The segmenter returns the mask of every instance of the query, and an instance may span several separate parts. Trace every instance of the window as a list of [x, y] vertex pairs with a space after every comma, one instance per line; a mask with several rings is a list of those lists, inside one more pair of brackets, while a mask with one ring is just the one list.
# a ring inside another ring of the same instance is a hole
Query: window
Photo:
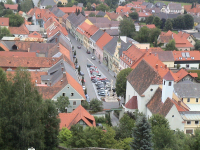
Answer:
[[186, 129], [186, 134], [193, 134], [193, 130], [191, 129], [187, 130]]
[[74, 93], [71, 93], [71, 96], [74, 96]]
[[169, 86], [171, 86], [171, 82], [169, 82]]
[[187, 121], [187, 124], [191, 124], [191, 121]]
[[174, 117], [174, 115], [171, 116]]
[[76, 105], [76, 101], [75, 102], [74, 100], [73, 105]]
[[189, 64], [188, 65], [187, 63], [186, 68], [189, 68]]
[[190, 98], [187, 98], [187, 102], [190, 102]]
[[195, 124], [199, 124], [199, 121], [195, 121]]
[[165, 82], [164, 80], [164, 84], [165, 86]]
[[65, 96], [65, 93], [62, 93], [62, 96]]
[[150, 89], [150, 91], [153, 91], [153, 89]]
[[196, 98], [196, 102], [198, 102], [198, 98]]

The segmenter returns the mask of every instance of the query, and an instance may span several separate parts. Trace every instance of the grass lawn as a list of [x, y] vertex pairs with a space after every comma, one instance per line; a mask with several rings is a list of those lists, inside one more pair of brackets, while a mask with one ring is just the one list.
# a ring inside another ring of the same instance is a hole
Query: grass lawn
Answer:
[[142, 25], [146, 25], [146, 23], [139, 22], [141, 23], [138, 24]]
[[[166, 4], [167, 5], [169, 5], [167, 4], [173, 1], [154, 1], [154, 3], [158, 2], [162, 2]], [[173, 2], [176, 3], [181, 3], [182, 6], [187, 5], [191, 5], [191, 3], [187, 3], [179, 2]]]
[[67, 148], [64, 143], [59, 143], [59, 146], [64, 147], [66, 147]]

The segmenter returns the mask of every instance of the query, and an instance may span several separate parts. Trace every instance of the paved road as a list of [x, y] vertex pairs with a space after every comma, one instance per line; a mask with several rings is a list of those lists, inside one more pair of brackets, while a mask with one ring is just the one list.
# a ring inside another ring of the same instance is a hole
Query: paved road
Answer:
[[112, 111], [110, 115], [111, 119], [112, 126], [117, 126], [119, 122], [119, 119], [114, 115], [114, 111]]
[[[81, 71], [85, 74], [84, 77], [85, 81], [86, 81], [85, 85], [87, 89], [87, 92], [90, 98], [90, 100], [97, 97], [94, 87], [92, 84], [89, 74], [87, 70], [87, 63], [88, 63], [92, 62], [99, 70], [104, 75], [110, 80], [112, 79], [115, 86], [115, 83], [116, 79], [114, 77], [114, 73], [110, 71], [109, 72], [107, 68], [103, 63], [99, 64], [98, 60], [92, 60], [91, 58], [91, 54], [87, 54], [86, 52], [86, 48], [83, 46], [82, 45], [81, 49], [76, 48], [78, 47], [76, 46], [81, 45], [78, 41], [76, 41], [74, 37], [70, 34], [68, 35], [74, 48], [76, 51], [76, 56], [78, 60], [78, 63], [81, 67]], [[104, 109], [117, 108], [119, 107], [119, 102], [103, 102]], [[120, 104], [121, 106], [121, 103]]]

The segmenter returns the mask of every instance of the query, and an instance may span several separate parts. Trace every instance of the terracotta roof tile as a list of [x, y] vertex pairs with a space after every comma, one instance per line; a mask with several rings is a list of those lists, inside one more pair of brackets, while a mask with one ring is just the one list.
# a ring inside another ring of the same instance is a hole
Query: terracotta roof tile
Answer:
[[34, 52], [16, 52], [4, 51], [0, 51], [0, 56], [11, 57], [11, 56], [22, 57], [36, 57], [36, 53]]
[[23, 23], [20, 27], [9, 27], [10, 33], [13, 34], [24, 35], [28, 35], [29, 34], [29, 30], [27, 28]]
[[94, 117], [87, 112], [80, 104], [73, 112], [69, 113], [59, 113], [59, 117], [61, 121], [60, 124], [60, 128], [61, 130], [64, 126], [65, 127], [69, 129], [71, 128], [71, 126], [76, 124], [81, 120], [83, 120], [87, 125], [91, 127], [93, 126], [95, 127], [96, 125]]
[[131, 13], [132, 11], [131, 12], [131, 7], [122, 6], [118, 6], [116, 9], [116, 13], [127, 12], [127, 13]]
[[131, 109], [138, 109], [138, 107], [137, 96], [133, 96], [125, 105], [126, 108]]
[[[175, 61], [191, 61], [200, 60], [200, 52], [198, 51], [186, 51], [188, 52], [180, 51], [173, 51], [174, 62]], [[190, 57], [183, 57], [183, 53], [185, 55], [187, 53], [188, 53]]]
[[23, 42], [25, 41], [16, 41], [15, 44], [16, 45], [18, 49], [16, 50], [21, 51], [28, 51], [28, 50], [30, 47], [31, 43], [35, 43], [36, 42], [27, 41]]
[[28, 35], [28, 37], [38, 38], [42, 38], [41, 34], [35, 31], [34, 32]]
[[119, 16], [120, 15], [113, 12], [106, 12], [106, 13], [109, 17], [111, 20], [116, 20]]
[[82, 11], [82, 7], [57, 7], [65, 13], [75, 13], [77, 8], [77, 11], [79, 8], [80, 12]]
[[99, 48], [103, 50], [103, 48], [112, 38], [108, 33], [104, 32], [104, 34], [100, 37], [96, 43], [96, 44]]
[[18, 4], [4, 4], [4, 6], [6, 9], [17, 10], [18, 10]]
[[199, 76], [198, 75], [197, 73], [188, 73], [185, 69], [181, 69], [177, 72], [173, 74], [176, 74], [174, 75], [178, 77], [177, 82], [178, 82], [188, 75], [190, 75], [190, 76], [195, 78]]
[[139, 17], [148, 17], [152, 15], [151, 13], [145, 12], [138, 12]]
[[0, 17], [0, 26], [9, 26], [9, 18]]
[[148, 25], [143, 25], [141, 26], [145, 26], [150, 29], [156, 28], [157, 27], [153, 24], [146, 24]]

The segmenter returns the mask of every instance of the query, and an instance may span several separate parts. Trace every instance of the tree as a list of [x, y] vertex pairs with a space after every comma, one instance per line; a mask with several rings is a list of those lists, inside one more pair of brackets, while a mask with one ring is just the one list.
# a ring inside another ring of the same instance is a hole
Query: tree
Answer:
[[65, 108], [69, 106], [70, 102], [69, 103], [69, 98], [65, 96], [62, 96], [58, 97], [56, 102], [55, 103], [55, 104], [57, 108], [57, 110], [58, 108], [61, 113], [67, 112], [66, 111], [66, 109]]
[[175, 46], [175, 40], [173, 39], [174, 40], [170, 40], [168, 44], [166, 45], [166, 49], [164, 50], [168, 51], [171, 51], [178, 50]]
[[81, 69], [80, 65], [78, 68], [78, 73], [80, 73]]
[[82, 9], [81, 13], [84, 17], [85, 15], [85, 13], [83, 9]]
[[86, 87], [84, 91], [85, 95], [87, 94], [87, 89]]
[[90, 12], [89, 17], [95, 17], [95, 13], [91, 13]]
[[93, 9], [90, 2], [88, 2], [86, 7], [87, 7], [88, 12], [89, 11], [92, 11]]
[[65, 146], [68, 146], [66, 147], [70, 146], [70, 142], [72, 141], [70, 141], [72, 137], [72, 133], [71, 132], [68, 128], [64, 127], [63, 127], [59, 133], [58, 139], [59, 137], [60, 142], [65, 144]]
[[82, 107], [86, 108], [84, 109], [89, 109], [90, 107], [89, 103], [85, 100], [81, 102]]
[[82, 85], [84, 85], [85, 81], [84, 80], [84, 76], [82, 76], [82, 81], [81, 79]]
[[129, 15], [132, 19], [137, 20], [138, 20], [139, 16], [137, 12], [131, 12], [133, 13], [129, 13]]
[[[0, 106], [0, 118], [1, 123], [0, 124], [1, 134], [3, 143], [0, 147], [0, 149], [26, 149], [29, 147], [33, 146], [37, 149], [45, 149], [44, 138], [44, 130], [45, 132], [44, 126], [41, 121], [43, 114], [43, 108], [42, 101], [43, 101], [41, 96], [38, 92], [35, 86], [32, 84], [30, 74], [24, 69], [20, 68], [16, 70], [15, 75], [11, 77], [11, 82], [8, 81], [3, 73], [1, 71], [1, 80], [0, 84], [1, 90], [0, 88], [1, 93]], [[2, 86], [6, 86], [3, 89]], [[4, 90], [6, 87], [6, 91]]]
[[191, 9], [194, 8], [194, 2], [193, 4], [192, 2]]
[[157, 41], [159, 34], [160, 36], [161, 30], [157, 28], [152, 28], [154, 29], [149, 30], [149, 38], [148, 38], [150, 43], [154, 43], [156, 39], [156, 41]]
[[76, 57], [76, 51], [75, 49], [74, 54]]
[[27, 12], [32, 8], [34, 8], [34, 5], [32, 0], [23, 0], [25, 1], [20, 1], [21, 9], [21, 11], [26, 12]]
[[90, 103], [90, 108], [95, 112], [102, 111], [103, 109], [103, 105], [102, 101], [101, 101], [97, 99], [92, 99], [92, 101]]
[[57, 4], [57, 7], [64, 7], [64, 4], [63, 6], [62, 2], [59, 1]]
[[184, 18], [185, 26], [186, 29], [193, 29], [194, 25], [194, 18], [189, 14], [185, 14], [183, 18]]
[[6, 4], [14, 4], [12, 0], [6, 0]]
[[77, 66], [78, 62], [77, 58], [76, 57], [75, 63]]
[[167, 19], [167, 21], [165, 23], [164, 29], [165, 31], [172, 30], [173, 26], [171, 19]]
[[47, 9], [52, 8], [52, 6], [50, 5], [48, 5], [44, 8]]
[[13, 35], [11, 35], [9, 30], [5, 27], [1, 28], [0, 29], [0, 38], [1, 40], [4, 36], [11, 37]]
[[173, 28], [176, 29], [185, 29], [185, 24], [184, 17], [182, 16], [178, 16], [177, 18], [173, 19]]
[[101, 11], [106, 12], [104, 11], [109, 11], [109, 7], [105, 6], [107, 5], [101, 4], [97, 6], [96, 9], [97, 11]]
[[167, 19], [163, 18], [161, 20], [161, 24], [160, 28], [163, 29], [164, 29], [165, 24], [166, 20]]
[[128, 114], [124, 114], [124, 116], [119, 120], [119, 124], [118, 127], [115, 128], [116, 134], [115, 138], [119, 140], [120, 139], [131, 138], [132, 136], [132, 130], [134, 126], [135, 122], [135, 121], [128, 116]]
[[184, 14], [187, 14], [187, 12], [184, 8]]
[[128, 69], [122, 69], [124, 70], [120, 71], [116, 78], [116, 92], [118, 96], [123, 96], [125, 100], [126, 95], [125, 97], [126, 93], [126, 84], [127, 80], [126, 78], [130, 73], [132, 70], [131, 68], [126, 68]]
[[146, 43], [150, 41], [149, 39], [150, 33], [150, 29], [147, 27], [145, 26], [141, 28], [138, 33], [135, 37], [134, 39], [139, 42], [142, 43]]
[[130, 145], [131, 145], [132, 149], [137, 150], [143, 149], [144, 150], [153, 150], [152, 135], [151, 131], [151, 127], [150, 123], [149, 123], [144, 115], [140, 116], [136, 121], [135, 126], [133, 129], [133, 140]]
[[9, 26], [13, 27], [17, 27], [21, 26], [24, 22], [24, 18], [22, 17], [18, 14], [17, 14], [11, 13], [13, 14], [7, 14], [4, 16], [9, 18]]
[[154, 41], [154, 45], [153, 43], [154, 47], [156, 47], [158, 46], [157, 42], [157, 38], [155, 37]]
[[44, 140], [45, 150], [50, 150], [48, 149], [56, 150], [59, 143], [59, 141], [57, 137], [59, 133], [59, 129], [60, 119], [56, 116], [58, 116], [58, 112], [56, 108], [55, 103], [51, 100], [45, 100], [43, 106], [44, 104], [43, 117], [41, 120], [42, 120], [42, 124], [45, 126], [44, 133]]
[[200, 50], [200, 41], [198, 39], [195, 44], [195, 50]]
[[160, 18], [156, 16], [153, 20], [153, 25], [154, 23], [156, 27], [159, 28], [160, 28], [161, 24], [161, 22]]
[[[68, 2], [66, 5], [66, 7], [72, 7], [73, 5], [73, 3], [72, 2]], [[62, 6], [61, 5], [61, 7], [62, 7]]]
[[200, 144], [200, 128], [198, 128], [194, 131], [194, 135], [193, 138], [194, 142], [193, 149], [199, 150]]
[[135, 31], [135, 27], [134, 22], [130, 19], [124, 18], [126, 19], [121, 20], [120, 23], [119, 27], [120, 33], [120, 35], [125, 36], [132, 38], [133, 35]]
[[153, 3], [154, 5], [154, 0], [148, 0], [149, 3]]
[[147, 25], [148, 24], [152, 24], [154, 19], [154, 16], [151, 16], [147, 17], [145, 21]]

